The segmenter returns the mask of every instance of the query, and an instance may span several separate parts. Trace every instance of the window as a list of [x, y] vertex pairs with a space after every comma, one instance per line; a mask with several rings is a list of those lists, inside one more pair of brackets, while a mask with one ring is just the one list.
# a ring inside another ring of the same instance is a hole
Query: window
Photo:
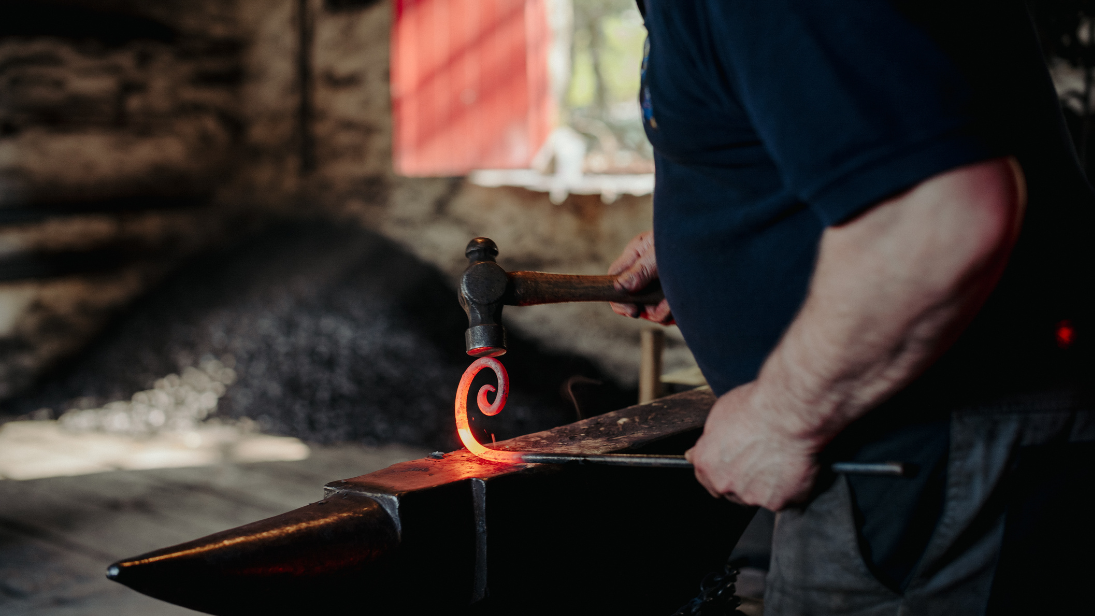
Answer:
[[411, 176], [440, 176], [463, 175], [474, 169], [527, 168], [553, 128], [555, 113], [548, 68], [551, 34], [545, 0], [394, 0], [391, 48], [391, 79], [393, 106], [393, 154], [396, 173]]

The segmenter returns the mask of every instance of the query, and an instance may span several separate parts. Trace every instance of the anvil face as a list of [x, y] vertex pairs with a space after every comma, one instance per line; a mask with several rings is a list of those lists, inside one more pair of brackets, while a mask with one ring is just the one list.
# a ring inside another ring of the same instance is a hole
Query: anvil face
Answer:
[[[464, 451], [404, 463], [367, 475], [328, 484], [324, 500], [282, 515], [112, 565], [112, 578], [148, 595], [212, 614], [301, 614], [340, 609], [359, 614], [421, 613], [534, 614], [669, 614], [693, 596], [705, 574], [722, 566], [755, 510], [710, 498], [688, 470], [533, 464], [509, 465], [487, 462]], [[690, 392], [497, 444], [498, 448], [525, 451], [579, 453], [680, 453], [695, 440], [713, 401], [710, 392]]]

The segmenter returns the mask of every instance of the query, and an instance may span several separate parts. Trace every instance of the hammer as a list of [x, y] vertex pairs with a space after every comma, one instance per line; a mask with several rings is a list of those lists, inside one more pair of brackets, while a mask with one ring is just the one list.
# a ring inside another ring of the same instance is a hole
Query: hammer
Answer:
[[465, 336], [467, 353], [474, 357], [496, 357], [506, 353], [506, 336], [501, 321], [502, 308], [506, 305], [518, 306], [585, 301], [611, 302], [652, 305], [658, 303], [665, 297], [657, 281], [634, 294], [618, 290], [614, 287], [615, 276], [571, 275], [523, 271], [507, 272], [495, 262], [498, 252], [497, 245], [491, 239], [480, 237], [470, 241], [464, 253], [470, 262], [460, 281], [459, 300], [470, 321]]

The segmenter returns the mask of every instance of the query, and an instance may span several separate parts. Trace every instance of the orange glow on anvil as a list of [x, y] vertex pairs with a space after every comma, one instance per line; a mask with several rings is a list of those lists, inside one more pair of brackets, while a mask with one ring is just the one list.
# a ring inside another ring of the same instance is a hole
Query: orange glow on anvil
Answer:
[[[490, 368], [496, 373], [498, 387], [487, 384], [480, 388], [477, 397], [477, 404], [481, 412], [488, 416], [496, 415], [503, 409], [508, 395], [508, 375], [502, 364], [492, 357], [483, 357], [473, 362], [464, 373], [459, 384], [455, 404], [455, 415], [458, 434], [465, 447], [475, 455], [489, 461], [514, 464], [522, 462], [522, 454], [518, 452], [508, 452], [490, 449], [479, 443], [471, 432], [467, 414], [467, 399], [474, 377], [483, 369]], [[487, 402], [487, 394], [497, 391], [493, 403]]]

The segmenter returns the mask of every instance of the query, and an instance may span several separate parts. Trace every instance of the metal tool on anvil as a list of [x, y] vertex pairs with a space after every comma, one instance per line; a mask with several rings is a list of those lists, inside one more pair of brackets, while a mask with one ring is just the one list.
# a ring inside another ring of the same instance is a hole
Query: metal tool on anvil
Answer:
[[[496, 243], [489, 238], [479, 237], [470, 241], [465, 250], [469, 263], [460, 281], [459, 301], [470, 319], [465, 335], [466, 350], [469, 355], [479, 358], [494, 358], [506, 353], [506, 335], [501, 320], [503, 305], [520, 306], [575, 302], [614, 302], [651, 305], [662, 301], [664, 295], [657, 281], [641, 292], [633, 294], [615, 289], [615, 276], [572, 275], [521, 271], [507, 272], [494, 261], [499, 253]], [[639, 467], [692, 468], [692, 464], [682, 456], [657, 456], [633, 454], [584, 455], [552, 453], [524, 453], [507, 461], [551, 464], [584, 463]], [[902, 462], [865, 463], [861, 462], [836, 462], [829, 467], [836, 474], [859, 474], [889, 476], [907, 476], [910, 469]], [[487, 415], [497, 414], [504, 403], [507, 388], [505, 370], [500, 366], [493, 366], [498, 377], [501, 403], [485, 404], [481, 398], [480, 409]], [[487, 449], [468, 441], [470, 431], [461, 437], [472, 452], [481, 452]], [[457, 398], [468, 393], [464, 388]], [[458, 431], [460, 411], [458, 402]]]

